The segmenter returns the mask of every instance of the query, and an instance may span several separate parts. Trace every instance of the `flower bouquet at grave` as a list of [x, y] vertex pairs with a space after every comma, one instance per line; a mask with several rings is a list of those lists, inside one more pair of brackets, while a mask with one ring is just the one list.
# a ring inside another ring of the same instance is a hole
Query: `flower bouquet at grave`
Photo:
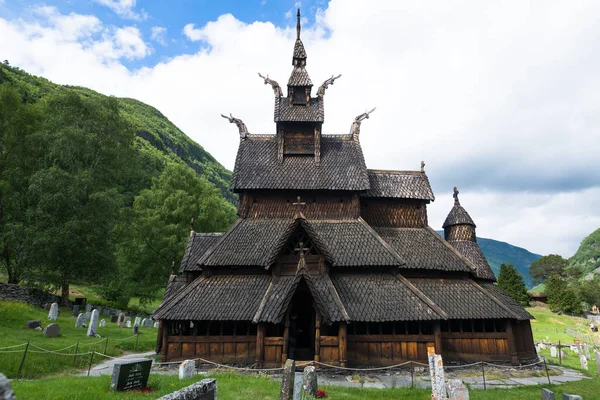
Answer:
[[316, 391], [316, 397], [319, 398], [328, 398], [326, 391], [317, 389], [319, 390]]
[[155, 392], [155, 388], [154, 388], [147, 386], [141, 389], [133, 390], [129, 390], [129, 392], [142, 393], [150, 393]]

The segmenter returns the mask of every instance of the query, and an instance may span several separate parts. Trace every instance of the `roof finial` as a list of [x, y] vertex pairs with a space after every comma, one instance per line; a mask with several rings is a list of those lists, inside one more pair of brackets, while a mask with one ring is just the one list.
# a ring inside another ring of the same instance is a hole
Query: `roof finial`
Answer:
[[175, 275], [175, 260], [172, 261], [171, 270], [171, 275]]
[[377, 109], [375, 108], [372, 109], [356, 117], [354, 121], [351, 126], [350, 134], [351, 134], [354, 140], [358, 140], [360, 132], [360, 128], [361, 124], [364, 119], [368, 119], [370, 114], [374, 112]]
[[192, 215], [190, 222], [190, 229], [193, 233], [194, 231], [194, 218]]
[[233, 117], [231, 113], [229, 117], [225, 115], [221, 114], [222, 117], [229, 120], [230, 123], [234, 123], [238, 128], [241, 140], [247, 139], [246, 138], [249, 132], [248, 131], [246, 126], [241, 119], [240, 119]]
[[454, 195], [453, 193], [454, 201], [455, 205], [460, 205], [459, 199], [458, 197], [459, 191], [456, 186], [455, 188], [454, 186]]
[[422, 173], [425, 172], [425, 165], [426, 165], [424, 161], [421, 161], [421, 171]]
[[296, 28], [297, 34], [297, 39], [300, 39], [301, 26], [300, 17], [300, 8], [298, 8], [297, 15], [297, 24]]

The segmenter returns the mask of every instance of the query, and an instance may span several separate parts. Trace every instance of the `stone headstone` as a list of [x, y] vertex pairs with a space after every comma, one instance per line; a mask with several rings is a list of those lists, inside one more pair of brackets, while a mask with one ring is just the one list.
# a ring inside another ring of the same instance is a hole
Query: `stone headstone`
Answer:
[[110, 390], [115, 391], [120, 391], [141, 389], [146, 388], [152, 363], [152, 360], [146, 359], [138, 359], [136, 360], [131, 360], [115, 363], [114, 366], [111, 381]]
[[48, 320], [55, 321], [57, 321], [56, 320], [58, 316], [58, 304], [53, 302], [50, 308], [48, 316]]
[[139, 333], [139, 327], [137, 324], [133, 326], [133, 330], [132, 331], [134, 335], [140, 334]]
[[125, 322], [130, 321], [131, 321], [131, 317], [129, 316], [125, 316]]
[[578, 355], [579, 353], [579, 355], [583, 354], [582, 351], [581, 343], [578, 340], [576, 343], [576, 351]]
[[44, 330], [43, 332], [44, 336], [51, 338], [59, 337], [60, 333], [60, 329], [59, 325], [52, 323], [54, 324], [49, 324]]
[[118, 316], [117, 321], [116, 320], [118, 328], [122, 328], [124, 325], [125, 314], [124, 313], [120, 313]]
[[595, 358], [597, 370], [597, 371], [600, 375], [600, 352], [598, 351], [594, 351]]
[[439, 400], [446, 399], [446, 387], [444, 375], [443, 362], [440, 354], [435, 354], [435, 347], [427, 347], [432, 390], [431, 399], [434, 400]]
[[33, 329], [40, 328], [41, 326], [41, 320], [30, 320], [26, 322], [26, 328]]
[[72, 310], [72, 314], [75, 318], [76, 317], [79, 315], [80, 309], [80, 305], [77, 305], [77, 304], [73, 306]]
[[293, 397], [294, 384], [295, 376], [295, 360], [287, 359], [284, 366], [281, 388], [280, 393], [280, 400], [291, 400]]
[[195, 361], [193, 360], [185, 360], [180, 364], [179, 369], [179, 379], [183, 379], [190, 378], [194, 376], [195, 368]]
[[7, 378], [4, 374], [0, 373], [0, 399], [5, 400], [16, 400], [16, 397], [9, 382]]
[[131, 328], [132, 327], [131, 322], [131, 320], [127, 320], [126, 322], [126, 326], [127, 328]]
[[557, 348], [555, 346], [551, 346], [550, 351], [551, 349], [551, 356], [553, 357], [557, 357]]
[[567, 355], [567, 351], [565, 350], [560, 350], [561, 356], [563, 360]]
[[86, 321], [85, 315], [84, 313], [80, 313], [77, 318], [76, 321], [75, 327], [83, 327]]
[[551, 390], [544, 388], [543, 387], [542, 392], [541, 400], [555, 400], [555, 394]]
[[539, 343], [539, 348], [542, 349], [546, 349], [546, 345], [543, 343]]
[[469, 395], [468, 388], [463, 384], [462, 380], [458, 379], [452, 379], [448, 381], [447, 388], [447, 393], [448, 399], [453, 400], [469, 400]]
[[99, 315], [98, 310], [93, 310], [91, 314], [91, 319], [88, 328], [87, 332], [87, 336], [92, 337], [96, 335], [98, 324], [98, 319]]
[[577, 395], [575, 395], [563, 393], [562, 398], [564, 400], [583, 400], [581, 396]]
[[586, 356], [582, 354], [579, 355], [581, 367], [586, 370], [588, 370], [588, 362]]
[[91, 318], [92, 313], [90, 312], [86, 312], [85, 311], [84, 316], [86, 322], [90, 320]]
[[118, 316], [116, 315], [111, 315], [110, 318], [110, 322], [112, 323], [116, 323], [118, 320]]
[[307, 397], [312, 398], [316, 398], [317, 394], [316, 395], [317, 387], [317, 375], [316, 370], [314, 366], [308, 366], [304, 368], [303, 374], [302, 385], [301, 398]]
[[140, 326], [142, 327], [146, 327], [147, 322], [147, 318], [145, 318], [140, 322]]
[[207, 400], [217, 400], [217, 383], [216, 379], [204, 379], [184, 388], [159, 398], [159, 400], [180, 400], [184, 399]]
[[100, 327], [106, 327], [106, 320], [104, 319], [102, 319], [99, 324]]
[[85, 308], [86, 312], [86, 313], [90, 313], [92, 310], [92, 305], [90, 304], [86, 304]]
[[591, 359], [590, 350], [589, 352], [589, 347], [586, 342], [585, 344], [584, 342], [583, 346], [583, 350], [586, 357], [589, 361]]
[[142, 321], [142, 326], [146, 328], [148, 328], [152, 327], [153, 322], [152, 319], [148, 318]]
[[135, 317], [135, 321], [134, 319], [133, 325], [138, 325], [138, 327], [141, 323], [141, 317]]
[[158, 322], [154, 322], [153, 326], [154, 328], [158, 328], [159, 326], [159, 322], [157, 321]]
[[50, 311], [51, 305], [51, 303], [45, 303], [44, 306], [44, 310], [46, 311]]

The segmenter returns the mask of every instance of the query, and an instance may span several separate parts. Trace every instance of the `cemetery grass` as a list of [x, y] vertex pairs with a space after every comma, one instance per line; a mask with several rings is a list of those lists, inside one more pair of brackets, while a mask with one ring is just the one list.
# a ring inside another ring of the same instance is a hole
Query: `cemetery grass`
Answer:
[[[39, 378], [43, 376], [78, 372], [87, 369], [90, 359], [90, 354], [75, 357], [76, 346], [65, 348], [79, 343], [77, 353], [85, 353], [93, 351], [104, 353], [110, 356], [118, 356], [127, 352], [141, 352], [155, 349], [157, 329], [153, 328], [140, 328], [138, 347], [135, 351], [136, 339], [133, 335], [131, 328], [118, 328], [115, 323], [111, 323], [109, 316], [100, 314], [99, 320], [106, 319], [107, 327], [98, 327], [97, 333], [104, 338], [87, 338], [87, 328], [75, 328], [75, 322], [76, 318], [71, 315], [71, 310], [67, 308], [60, 308], [61, 313], [55, 322], [47, 319], [48, 312], [41, 308], [28, 306], [18, 302], [6, 301], [0, 301], [0, 348], [22, 344], [30, 341], [30, 345], [22, 368], [21, 377], [27, 379]], [[0, 350], [0, 371], [10, 378], [15, 378], [26, 347], [22, 347]], [[61, 334], [58, 338], [48, 338], [43, 335], [43, 331], [25, 328], [26, 320], [41, 320], [43, 328], [53, 322], [60, 326]], [[62, 349], [59, 354], [45, 353], [35, 353], [42, 351], [34, 346], [53, 351]], [[96, 355], [94, 359], [94, 365], [107, 359]], [[108, 336], [108, 345], [105, 352], [106, 338]], [[8, 354], [4, 351], [13, 351]]]
[[[210, 376], [198, 375], [193, 378], [181, 380], [175, 375], [150, 374], [148, 385], [156, 390], [152, 393], [138, 393], [124, 392], [114, 393], [109, 391], [110, 376], [92, 377], [56, 377], [30, 381], [24, 380], [11, 382], [18, 399], [124, 399], [157, 398], [208, 377], [217, 378], [219, 400], [237, 400], [248, 399], [275, 400], [279, 398], [280, 381], [267, 376], [232, 374], [224, 373]], [[600, 379], [596, 378], [577, 382], [572, 382], [561, 385], [524, 387], [515, 389], [471, 390], [470, 395], [471, 400], [539, 400], [542, 387], [548, 387], [556, 393], [559, 399], [563, 393], [579, 394], [585, 399], [597, 398], [600, 388]], [[431, 390], [400, 388], [393, 389], [349, 388], [335, 386], [318, 386], [327, 392], [330, 400], [390, 400], [394, 399], [415, 400], [430, 400]]]
[[[565, 329], [569, 328], [582, 334], [591, 336], [592, 335], [589, 329], [589, 321], [584, 318], [561, 315], [551, 312], [547, 307], [531, 307], [526, 310], [536, 318], [531, 321], [531, 325], [535, 342], [544, 341], [555, 343], [559, 341], [563, 344], [573, 344], [575, 337], [566, 333]], [[597, 333], [594, 337], [599, 341]]]

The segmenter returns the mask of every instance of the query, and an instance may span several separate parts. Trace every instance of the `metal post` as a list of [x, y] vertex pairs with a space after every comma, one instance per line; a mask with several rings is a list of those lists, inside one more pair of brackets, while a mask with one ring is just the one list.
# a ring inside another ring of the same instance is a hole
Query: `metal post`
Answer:
[[484, 390], [487, 390], [486, 383], [485, 374], [484, 363], [482, 362], [481, 364], [482, 368], [483, 382], [484, 386]]
[[136, 336], [136, 341], [135, 348], [136, 352], [138, 348], [139, 334], [139, 332]]
[[22, 368], [25, 360], [28, 349], [29, 344], [29, 340], [28, 340], [25, 351], [24, 352], [19, 368], [17, 374], [17, 378], [19, 379], [21, 375]]
[[544, 363], [545, 369], [547, 376], [549, 385], [550, 383], [551, 385], [551, 382], [549, 376], [548, 370], [546, 362], [546, 357], [544, 357]]
[[107, 352], [108, 338], [107, 336], [104, 349], [104, 354], [108, 353]]
[[89, 364], [88, 369], [87, 377], [88, 375], [88, 378], [90, 373], [92, 362], [93, 362], [94, 350], [92, 350], [92, 351]]
[[562, 349], [561, 342], [559, 339], [558, 350], [559, 360], [559, 364], [562, 365], [562, 352], [561, 347]]
[[77, 341], [76, 346], [74, 358], [73, 364], [74, 366], [76, 365], [76, 361], [78, 350], [79, 341], [78, 343]]

